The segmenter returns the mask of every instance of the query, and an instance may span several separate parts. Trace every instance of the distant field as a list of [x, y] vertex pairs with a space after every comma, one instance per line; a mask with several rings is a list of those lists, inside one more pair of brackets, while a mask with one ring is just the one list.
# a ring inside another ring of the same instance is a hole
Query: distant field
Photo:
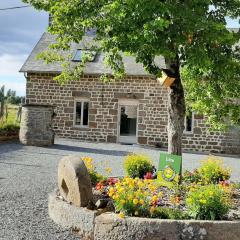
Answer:
[[3, 119], [0, 119], [0, 129], [3, 130], [14, 129], [19, 128], [19, 122], [16, 121], [17, 114], [18, 108], [18, 106], [16, 105], [12, 105], [8, 104], [8, 116], [6, 120], [5, 116]]

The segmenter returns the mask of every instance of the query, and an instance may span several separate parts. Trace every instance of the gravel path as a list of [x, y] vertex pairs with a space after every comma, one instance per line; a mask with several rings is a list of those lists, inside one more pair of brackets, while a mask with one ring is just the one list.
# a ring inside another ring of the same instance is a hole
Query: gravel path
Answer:
[[[47, 148], [24, 146], [18, 143], [0, 143], [0, 240], [11, 240], [30, 239], [35, 240], [39, 239], [46, 240], [67, 239], [69, 240], [78, 239], [68, 231], [63, 231], [48, 218], [47, 201], [48, 193], [56, 188], [57, 170], [58, 161], [65, 155], [74, 154], [81, 156], [89, 156], [93, 157], [99, 171], [103, 171], [105, 163], [108, 162], [113, 171], [112, 175], [123, 175], [122, 161], [124, 156], [129, 152], [145, 153], [151, 155], [156, 165], [159, 158], [159, 151], [155, 149], [142, 148], [138, 146], [98, 143], [85, 143], [77, 141], [58, 139], [53, 147]], [[199, 160], [207, 156], [196, 154], [183, 154], [183, 168], [191, 170], [199, 165]], [[224, 157], [224, 162], [233, 169], [233, 180], [240, 180], [240, 167], [239, 169], [240, 158]]]

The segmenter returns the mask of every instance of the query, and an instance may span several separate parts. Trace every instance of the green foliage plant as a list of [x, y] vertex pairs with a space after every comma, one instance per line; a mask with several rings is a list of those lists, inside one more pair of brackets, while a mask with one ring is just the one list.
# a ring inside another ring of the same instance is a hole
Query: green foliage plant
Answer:
[[189, 216], [184, 212], [183, 211], [176, 208], [164, 207], [157, 207], [150, 216], [151, 218], [166, 219], [174, 219], [176, 220], [189, 219]]
[[204, 159], [201, 163], [201, 165], [197, 170], [197, 172], [201, 179], [203, 183], [208, 184], [212, 184], [210, 183], [216, 184], [220, 182], [220, 181], [224, 181], [229, 180], [229, 179], [231, 175], [231, 169], [223, 165], [223, 161], [222, 160], [218, 158], [213, 156], [209, 156], [205, 161]]
[[137, 178], [144, 178], [144, 175], [149, 172], [152, 172], [153, 168], [152, 162], [149, 156], [140, 154], [129, 154], [131, 155], [127, 155], [124, 160], [124, 168], [128, 176], [129, 176], [133, 178], [139, 177]]
[[193, 218], [199, 220], [222, 220], [228, 212], [231, 204], [230, 199], [230, 194], [227, 189], [227, 188], [222, 187], [221, 185], [211, 184], [212, 185], [198, 186], [194, 187], [196, 188], [191, 188], [186, 198], [186, 203], [188, 214]]

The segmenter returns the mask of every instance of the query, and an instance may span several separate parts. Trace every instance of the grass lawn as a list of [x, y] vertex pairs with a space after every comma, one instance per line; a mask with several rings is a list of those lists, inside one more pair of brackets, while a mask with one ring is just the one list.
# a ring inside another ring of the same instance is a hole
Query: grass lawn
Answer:
[[10, 130], [8, 131], [19, 129], [19, 125], [20, 123], [16, 121], [17, 114], [18, 108], [18, 107], [19, 106], [15, 105], [8, 104], [8, 113], [7, 120], [5, 116], [4, 117], [4, 118], [0, 120], [0, 130], [6, 131]]

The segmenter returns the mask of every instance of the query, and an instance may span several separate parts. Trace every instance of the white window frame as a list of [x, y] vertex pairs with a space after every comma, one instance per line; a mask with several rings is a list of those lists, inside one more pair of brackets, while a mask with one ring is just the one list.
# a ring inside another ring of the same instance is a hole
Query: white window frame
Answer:
[[194, 112], [192, 112], [192, 126], [191, 131], [187, 131], [186, 128], [187, 116], [185, 116], [184, 121], [184, 134], [193, 134], [194, 132]]
[[[88, 125], [83, 125], [83, 119], [84, 107], [83, 109], [84, 103], [88, 102], [87, 103], [89, 104], [88, 106], [88, 110], [89, 110], [90, 102], [88, 98], [76, 98], [74, 101], [74, 107], [73, 122], [73, 126], [77, 128], [89, 128], [89, 111], [88, 112]], [[81, 124], [79, 125], [76, 124], [76, 106], [78, 102], [81, 102]]]

